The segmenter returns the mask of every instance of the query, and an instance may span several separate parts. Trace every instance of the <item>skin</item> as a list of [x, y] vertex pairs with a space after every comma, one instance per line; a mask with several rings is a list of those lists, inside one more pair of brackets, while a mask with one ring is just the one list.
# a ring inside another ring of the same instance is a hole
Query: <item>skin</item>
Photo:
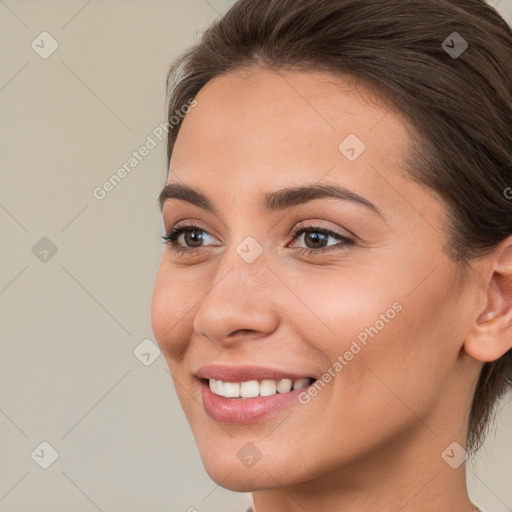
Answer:
[[[498, 358], [510, 348], [512, 314], [504, 293], [511, 290], [512, 251], [510, 238], [472, 266], [465, 279], [458, 278], [455, 265], [443, 250], [447, 221], [444, 204], [428, 189], [410, 180], [404, 169], [411, 128], [405, 120], [351, 79], [318, 72], [272, 72], [256, 68], [224, 75], [209, 82], [197, 96], [197, 104], [184, 119], [171, 159], [168, 183], [185, 183], [203, 192], [219, 211], [218, 217], [182, 200], [166, 200], [162, 212], [166, 232], [178, 222], [194, 220], [206, 231], [202, 249], [194, 255], [176, 254], [166, 245], [155, 281], [152, 309], [153, 331], [170, 369], [181, 404], [195, 436], [206, 471], [215, 482], [233, 491], [252, 491], [257, 512], [299, 511], [468, 512], [473, 510], [466, 488], [464, 463], [454, 470], [440, 455], [454, 441], [465, 447], [467, 416], [482, 362]], [[347, 350], [364, 328], [372, 325], [397, 301], [403, 308], [307, 405], [295, 404], [256, 424], [219, 424], [204, 412], [199, 384], [191, 372], [208, 363], [255, 364], [319, 377]], [[279, 212], [261, 212], [258, 201], [264, 192], [319, 182], [343, 185], [376, 205], [383, 217], [351, 201], [323, 198]], [[303, 235], [293, 238], [288, 234], [300, 221], [354, 238], [354, 244], [342, 246], [337, 238], [328, 238], [329, 252], [306, 255], [296, 249], [316, 246]], [[349, 134], [356, 134], [367, 147], [352, 163], [337, 148]], [[261, 245], [263, 253], [250, 264], [237, 254], [236, 247], [249, 235]], [[249, 469], [236, 457], [239, 450], [249, 441], [261, 451], [261, 459]], [[182, 235], [180, 245], [187, 247]]]

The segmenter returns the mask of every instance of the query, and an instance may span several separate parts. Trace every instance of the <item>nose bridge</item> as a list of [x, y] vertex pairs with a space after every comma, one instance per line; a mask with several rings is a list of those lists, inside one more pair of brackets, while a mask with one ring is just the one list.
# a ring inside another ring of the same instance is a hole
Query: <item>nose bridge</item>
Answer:
[[[254, 287], [257, 294], [261, 293], [265, 291], [264, 283], [268, 283], [268, 278], [273, 274], [268, 267], [268, 248], [264, 251], [263, 242], [258, 241], [255, 236], [248, 235], [244, 237], [238, 236], [238, 241], [234, 240], [220, 258], [217, 266], [212, 288], [217, 288], [217, 292], [220, 292], [222, 288], [222, 281], [228, 280], [224, 285], [234, 285], [233, 290], [237, 289], [242, 293], [245, 286], [249, 289]], [[264, 236], [260, 234], [258, 237], [260, 239]], [[244, 297], [245, 293], [240, 295]]]
[[215, 274], [209, 289], [199, 305], [194, 318], [194, 329], [197, 333], [206, 335], [210, 340], [220, 342], [225, 341], [230, 334], [239, 330], [248, 331], [266, 332], [275, 328], [276, 320], [276, 312], [272, 302], [269, 298], [272, 294], [272, 273], [267, 266], [267, 259], [263, 252], [263, 246], [253, 237], [249, 236], [231, 247], [223, 254], [216, 267]]

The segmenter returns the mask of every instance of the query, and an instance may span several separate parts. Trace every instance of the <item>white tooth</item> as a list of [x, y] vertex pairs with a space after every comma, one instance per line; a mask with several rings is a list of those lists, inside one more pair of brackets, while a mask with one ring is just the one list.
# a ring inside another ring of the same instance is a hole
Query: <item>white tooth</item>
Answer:
[[256, 397], [259, 396], [260, 390], [260, 386], [257, 380], [242, 382], [240, 386], [240, 396], [244, 398]]
[[294, 382], [293, 387], [294, 390], [299, 389], [300, 389], [307, 386], [309, 383], [309, 379], [307, 378], [303, 378], [305, 379], [298, 379]]
[[290, 391], [292, 387], [292, 381], [289, 379], [283, 379], [278, 382], [277, 387], [277, 391], [280, 393], [285, 393]]
[[260, 393], [259, 391], [260, 396], [270, 396], [275, 394], [277, 389], [276, 381], [268, 379], [263, 379], [260, 385]]
[[225, 382], [223, 387], [224, 391], [224, 396], [226, 397], [235, 398], [240, 397], [240, 383]]
[[215, 394], [219, 395], [220, 396], [224, 396], [224, 383], [220, 380], [216, 380], [216, 385]]
[[287, 379], [281, 379], [278, 381], [269, 379], [265, 379], [260, 382], [254, 380], [240, 383], [226, 382], [214, 379], [209, 379], [209, 385], [210, 389], [214, 394], [230, 398], [250, 398], [260, 396], [264, 397], [273, 395], [277, 392], [282, 393], [286, 393], [292, 389], [299, 389], [309, 385], [309, 379], [305, 378], [294, 381]]

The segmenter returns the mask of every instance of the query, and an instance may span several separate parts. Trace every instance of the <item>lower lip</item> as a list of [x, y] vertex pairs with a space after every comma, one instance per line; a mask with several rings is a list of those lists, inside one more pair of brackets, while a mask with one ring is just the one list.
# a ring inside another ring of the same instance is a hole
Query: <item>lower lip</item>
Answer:
[[282, 394], [278, 393], [266, 397], [242, 398], [228, 398], [217, 395], [211, 392], [208, 383], [201, 381], [203, 405], [208, 415], [218, 422], [225, 423], [247, 424], [258, 422], [298, 401], [299, 394], [307, 390], [308, 386]]

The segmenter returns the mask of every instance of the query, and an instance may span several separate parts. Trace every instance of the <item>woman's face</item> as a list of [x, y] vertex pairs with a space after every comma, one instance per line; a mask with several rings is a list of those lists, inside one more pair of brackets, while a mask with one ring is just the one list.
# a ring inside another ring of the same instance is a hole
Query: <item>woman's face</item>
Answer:
[[[171, 371], [178, 395], [193, 432], [208, 474], [225, 488], [242, 491], [290, 485], [339, 475], [354, 476], [359, 463], [369, 468], [406, 449], [445, 465], [440, 454], [454, 439], [464, 446], [463, 425], [477, 363], [462, 351], [475, 300], [467, 290], [477, 282], [456, 279], [455, 267], [444, 252], [446, 219], [443, 205], [430, 191], [409, 179], [403, 170], [410, 130], [404, 120], [352, 86], [348, 80], [321, 73], [254, 71], [250, 74], [237, 72], [212, 80], [199, 93], [180, 130], [170, 165], [168, 185], [193, 188], [196, 196], [166, 186], [162, 217], [167, 233], [175, 226], [193, 226], [165, 246], [153, 291], [152, 320], [154, 333]], [[309, 386], [286, 392], [297, 379], [317, 379]], [[213, 383], [210, 391], [208, 378], [233, 384]]]

